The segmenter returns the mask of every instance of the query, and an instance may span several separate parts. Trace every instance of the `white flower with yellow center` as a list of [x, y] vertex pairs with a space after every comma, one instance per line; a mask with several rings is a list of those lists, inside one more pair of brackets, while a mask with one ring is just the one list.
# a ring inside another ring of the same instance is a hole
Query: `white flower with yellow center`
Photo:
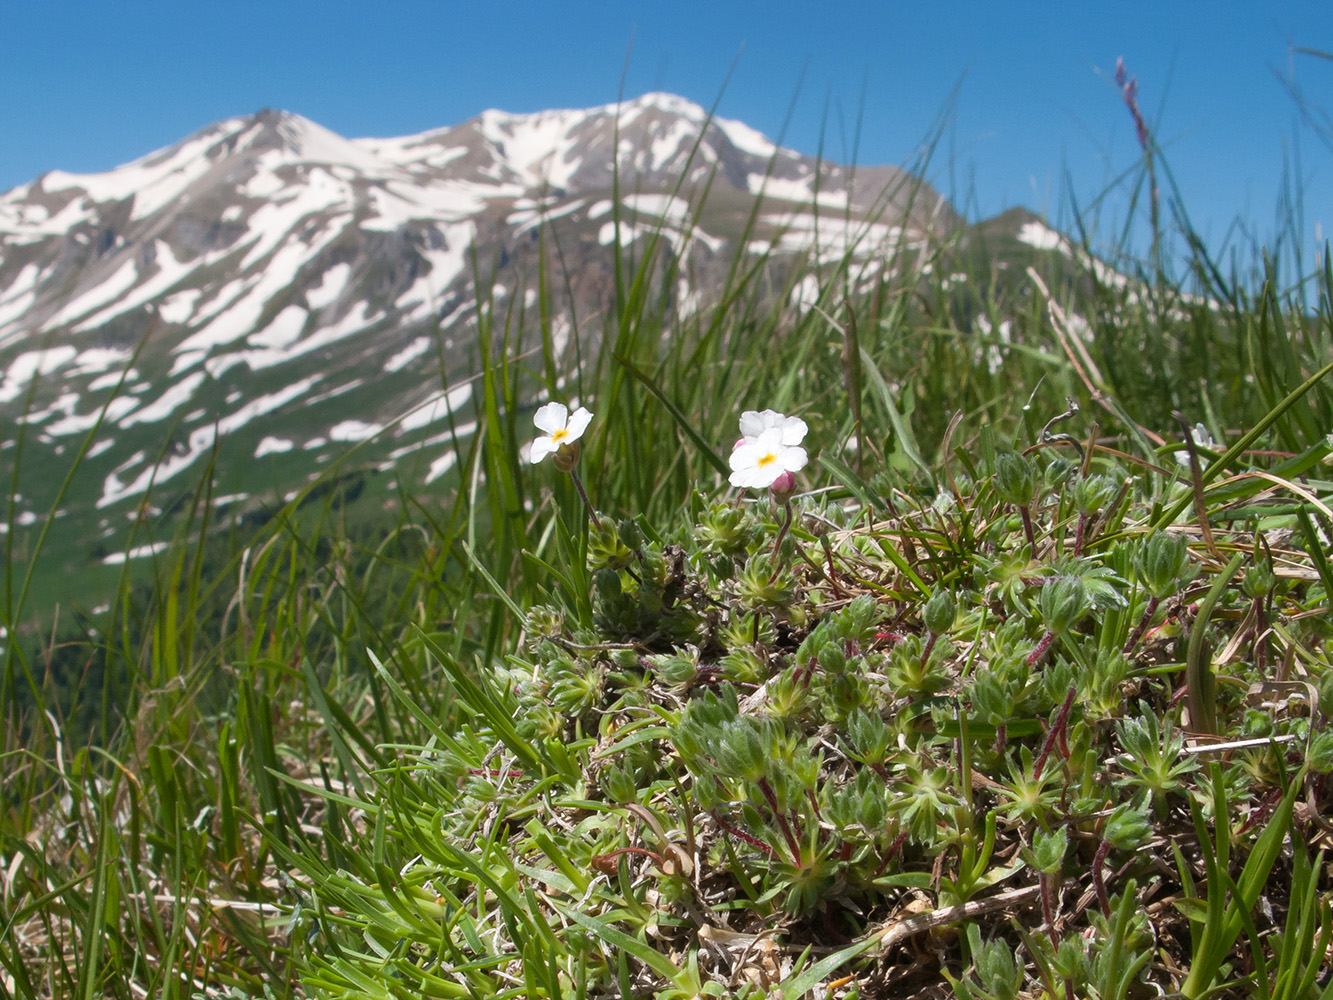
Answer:
[[549, 402], [538, 409], [534, 415], [534, 425], [545, 433], [534, 440], [530, 446], [529, 461], [534, 464], [541, 462], [547, 455], [557, 454], [570, 448], [582, 436], [594, 415], [584, 407], [580, 407], [571, 414], [563, 403]]
[[[734, 486], [745, 488], [769, 488], [783, 476], [801, 470], [808, 462], [806, 450], [798, 445], [807, 431], [805, 423], [798, 418], [785, 416], [770, 410], [761, 412], [747, 411], [741, 418], [741, 429], [744, 436], [732, 451], [729, 462], [732, 471], [728, 481]], [[758, 431], [751, 437], [751, 431]]]

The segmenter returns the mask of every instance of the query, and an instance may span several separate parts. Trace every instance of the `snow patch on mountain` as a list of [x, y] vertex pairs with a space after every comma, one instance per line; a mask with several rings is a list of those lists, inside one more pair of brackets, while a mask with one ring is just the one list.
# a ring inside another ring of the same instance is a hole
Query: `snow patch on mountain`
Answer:
[[335, 302], [345, 289], [351, 274], [350, 265], [344, 262], [334, 265], [324, 272], [319, 285], [307, 290], [305, 294], [307, 305], [314, 310], [323, 309]]
[[[37, 265], [29, 263], [23, 267], [9, 287], [0, 296], [0, 331], [11, 325], [28, 311], [36, 301], [36, 286], [42, 271]], [[4, 346], [8, 339], [0, 337], [0, 347]]]
[[83, 350], [73, 360], [73, 366], [69, 372], [70, 376], [81, 376], [106, 372], [113, 369], [119, 371], [132, 355], [129, 350], [120, 348], [103, 348], [95, 347]]
[[389, 373], [401, 371], [418, 358], [422, 356], [430, 349], [432, 341], [429, 337], [422, 336], [416, 338], [403, 348], [390, 357], [384, 364], [384, 372]]
[[367, 440], [380, 434], [384, 429], [382, 425], [356, 420], [347, 420], [340, 422], [329, 428], [327, 434], [329, 441], [344, 442], [357, 442]]
[[66, 325], [97, 308], [119, 298], [138, 281], [139, 264], [135, 259], [127, 259], [108, 277], [102, 278], [59, 310], [45, 326], [44, 330], [50, 330]]
[[158, 314], [164, 322], [175, 325], [184, 324], [194, 312], [195, 306], [203, 293], [201, 289], [185, 289], [166, 298], [157, 309]]
[[9, 365], [0, 381], [0, 403], [6, 403], [15, 400], [35, 377], [43, 376], [55, 371], [75, 358], [79, 352], [73, 347], [66, 344], [41, 350], [25, 352], [14, 359]]
[[283, 454], [291, 451], [294, 446], [293, 440], [272, 436], [265, 436], [261, 440], [255, 450], [254, 457], [258, 459], [270, 454]]
[[296, 305], [287, 305], [265, 327], [247, 337], [247, 343], [259, 348], [278, 349], [286, 348], [298, 341], [309, 315], [306, 309]]
[[[282, 201], [270, 201], [256, 210], [249, 220], [249, 228], [256, 238], [240, 265], [243, 269], [251, 267], [284, 241], [307, 218], [316, 217], [318, 236], [312, 236], [306, 231], [307, 238], [299, 239], [297, 244], [304, 244], [309, 255], [337, 235], [342, 223], [350, 220], [351, 188], [322, 169], [313, 169], [294, 196]], [[326, 222], [317, 218], [321, 213], [334, 215]]]
[[464, 384], [432, 398], [415, 407], [396, 423], [400, 432], [405, 432], [418, 430], [436, 422], [447, 419], [451, 413], [459, 411], [471, 399], [473, 392], [472, 384]]
[[201, 372], [195, 372], [171, 386], [154, 401], [118, 422], [123, 430], [140, 423], [161, 421], [189, 402], [195, 391], [203, 382], [206, 376]]
[[552, 203], [534, 201], [530, 199], [518, 199], [507, 219], [508, 224], [516, 228], [517, 232], [521, 234], [536, 226], [554, 221], [577, 212], [587, 204], [586, 199], [575, 199], [556, 208]]
[[1065, 237], [1037, 221], [1030, 221], [1023, 224], [1017, 236], [1018, 240], [1040, 250], [1064, 249], [1066, 245]]
[[424, 484], [429, 484], [440, 478], [457, 463], [457, 453], [453, 450], [449, 450], [432, 462], [424, 479]]
[[130, 397], [121, 395], [113, 398], [104, 405], [84, 414], [71, 412], [61, 419], [47, 425], [44, 429], [45, 433], [55, 436], [62, 436], [86, 433], [99, 423], [114, 423], [131, 413], [138, 405], [138, 401]]
[[769, 200], [782, 200], [796, 202], [805, 205], [815, 204], [846, 211], [850, 204], [850, 193], [846, 191], [815, 190], [813, 185], [809, 180], [785, 179], [763, 174], [749, 174], [747, 178], [747, 185], [751, 193]]
[[690, 217], [691, 211], [690, 203], [684, 199], [673, 195], [649, 194], [629, 194], [622, 197], [623, 204], [633, 211], [656, 216], [675, 224], [682, 224]]
[[159, 554], [167, 549], [171, 543], [167, 541], [159, 541], [131, 548], [127, 551], [111, 553], [102, 558], [101, 562], [105, 565], [120, 565], [129, 560], [143, 558]]

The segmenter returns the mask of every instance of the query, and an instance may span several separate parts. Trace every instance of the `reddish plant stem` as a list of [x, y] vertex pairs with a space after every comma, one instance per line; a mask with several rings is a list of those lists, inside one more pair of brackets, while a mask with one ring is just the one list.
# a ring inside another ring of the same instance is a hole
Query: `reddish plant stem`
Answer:
[[935, 633], [930, 633], [928, 637], [920, 659], [920, 665], [924, 667], [927, 662], [935, 644], [936, 644], [938, 637]]
[[724, 831], [748, 844], [761, 850], [770, 856], [775, 856], [775, 851], [770, 845], [738, 828], [722, 818], [717, 812], [712, 812], [712, 817]]
[[785, 815], [780, 808], [775, 794], [766, 778], [759, 778], [758, 785], [777, 820], [789, 847], [795, 866], [799, 869], [803, 868], [799, 844]]
[[907, 839], [907, 831], [902, 831], [891, 845], [883, 857], [880, 864], [872, 877], [872, 880], [879, 877], [887, 867], [890, 862], [900, 849]]
[[1068, 746], [1064, 736], [1070, 711], [1076, 695], [1076, 688], [1072, 685], [1034, 764], [1034, 777], [1040, 779], [1045, 764], [1053, 747], [1058, 743], [1065, 760], [1069, 758]]
[[1144, 614], [1123, 648], [1122, 653], [1127, 655], [1131, 652], [1145, 632], [1152, 618], [1155, 614], [1160, 604], [1160, 598], [1152, 595], [1145, 610]]
[[1035, 534], [1031, 517], [1030, 510], [1028, 504], [1018, 507], [1024, 528], [1025, 536], [1034, 556], [1036, 552]]
[[577, 472], [576, 468], [570, 468], [569, 473], [584, 504], [589, 514], [593, 525], [600, 531], [604, 527], [595, 510], [591, 504], [581, 479]]
[[1284, 793], [1282, 789], [1277, 789], [1266, 797], [1241, 826], [1237, 832], [1237, 836], [1244, 833], [1266, 816], [1282, 797]]
[[1043, 661], [1050, 649], [1056, 637], [1057, 633], [1052, 630], [1047, 630], [1026, 661], [1028, 667], [1035, 667]]
[[1043, 918], [1047, 926], [1053, 949], [1058, 949], [1058, 939], [1055, 924], [1055, 907], [1053, 877], [1050, 873], [1043, 872], [1039, 874], [1039, 883], [1043, 913]]
[[1093, 871], [1094, 885], [1099, 903], [1104, 915], [1109, 919], [1111, 914], [1108, 894], [1103, 873], [1103, 868], [1111, 847], [1110, 842], [1104, 839], [1099, 846], [1093, 861]]
[[1090, 520], [1090, 515], [1085, 512], [1079, 514], [1073, 551], [1073, 555], [1076, 559], [1082, 555], [1083, 548], [1085, 541], [1085, 535], [1087, 526]]

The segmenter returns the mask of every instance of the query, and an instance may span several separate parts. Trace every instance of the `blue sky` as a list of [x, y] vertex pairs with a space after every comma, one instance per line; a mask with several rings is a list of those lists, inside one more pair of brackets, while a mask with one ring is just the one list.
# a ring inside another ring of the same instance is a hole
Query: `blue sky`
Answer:
[[626, 97], [657, 89], [675, 92], [737, 118], [805, 153], [864, 163], [910, 163], [937, 123], [944, 126], [927, 176], [972, 218], [1021, 204], [1067, 224], [1071, 193], [1085, 209], [1100, 205], [1104, 221], [1122, 218], [1129, 198], [1123, 186], [1095, 199], [1140, 160], [1134, 127], [1111, 77], [1118, 56], [1138, 79], [1140, 103], [1199, 231], [1217, 248], [1238, 218], [1257, 239], [1272, 240], [1285, 176], [1303, 194], [1302, 241], [1333, 229], [1333, 136], [1322, 139], [1303, 122], [1285, 80], [1333, 117], [1333, 62], [1292, 52], [1293, 45], [1333, 52], [1333, 5], [1327, 1], [1080, 3], [841, 2], [510, 2], [242, 0], [218, 4], [148, 0], [8, 0], [0, 19], [0, 191], [25, 182], [46, 170], [103, 171], [177, 140], [215, 120], [272, 106], [300, 113], [348, 137], [400, 135], [457, 123], [491, 106], [518, 112], [609, 103], [623, 86]]

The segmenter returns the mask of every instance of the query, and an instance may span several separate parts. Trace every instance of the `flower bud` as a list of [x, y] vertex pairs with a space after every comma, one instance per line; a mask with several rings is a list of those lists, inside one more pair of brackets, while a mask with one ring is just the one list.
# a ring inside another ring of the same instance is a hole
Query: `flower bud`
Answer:
[[781, 502], [788, 500], [795, 491], [796, 485], [794, 474], [790, 471], [783, 471], [771, 484], [770, 489], [774, 497]]
[[996, 459], [995, 487], [1001, 498], [1016, 506], [1025, 507], [1031, 504], [1034, 498], [1036, 482], [1033, 466], [1024, 456], [1013, 453], [1003, 453]]
[[1151, 836], [1152, 828], [1147, 815], [1132, 803], [1124, 803], [1117, 807], [1107, 820], [1103, 832], [1103, 838], [1114, 847], [1121, 850], [1135, 850]]
[[1135, 552], [1135, 567], [1141, 581], [1151, 594], [1159, 598], [1169, 597], [1185, 582], [1189, 564], [1187, 539], [1183, 536], [1157, 532], [1144, 540]]
[[553, 456], [552, 461], [556, 468], [564, 472], [571, 472], [577, 464], [581, 450], [580, 442], [576, 440], [569, 443], [561, 445], [558, 450]]
[[926, 603], [923, 612], [923, 619], [928, 630], [935, 635], [941, 635], [947, 632], [953, 623], [956, 611], [956, 602], [951, 592], [944, 589], [937, 589]]
[[1276, 576], [1268, 559], [1262, 558], [1256, 560], [1246, 573], [1242, 581], [1242, 589], [1246, 596], [1252, 599], [1258, 599], [1266, 596], [1272, 591], [1276, 584]]
[[1071, 491], [1075, 508], [1079, 513], [1094, 513], [1106, 506], [1114, 495], [1119, 485], [1109, 477], [1097, 475], [1078, 479], [1073, 483]]
[[1082, 580], [1077, 577], [1059, 577], [1048, 581], [1042, 588], [1038, 598], [1038, 608], [1047, 629], [1056, 633], [1064, 633], [1090, 610], [1091, 603]]
[[1051, 832], [1038, 831], [1034, 834], [1032, 851], [1033, 857], [1033, 866], [1040, 872], [1048, 874], [1058, 874], [1061, 870], [1068, 845], [1068, 835], [1066, 827], [1058, 827]]

